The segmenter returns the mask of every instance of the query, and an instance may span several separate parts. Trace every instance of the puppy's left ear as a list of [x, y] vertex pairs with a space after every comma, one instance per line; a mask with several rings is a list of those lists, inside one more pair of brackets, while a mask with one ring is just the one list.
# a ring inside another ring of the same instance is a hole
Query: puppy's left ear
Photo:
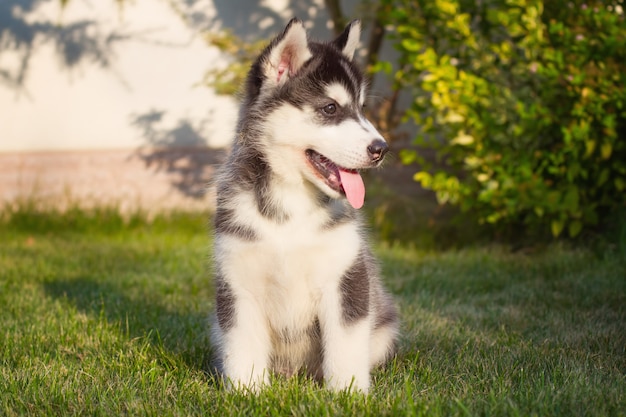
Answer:
[[342, 33], [334, 40], [334, 44], [348, 59], [352, 60], [356, 49], [359, 43], [361, 30], [361, 24], [359, 20], [352, 20], [346, 27]]

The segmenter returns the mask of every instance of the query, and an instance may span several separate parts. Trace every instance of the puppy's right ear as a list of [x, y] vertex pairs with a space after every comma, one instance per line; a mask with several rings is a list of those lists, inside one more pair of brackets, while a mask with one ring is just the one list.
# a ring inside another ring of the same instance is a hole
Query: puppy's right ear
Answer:
[[312, 55], [308, 47], [307, 34], [302, 22], [298, 19], [294, 18], [288, 24], [281, 35], [274, 39], [263, 53], [264, 59], [261, 65], [261, 70], [266, 78], [266, 82], [274, 86], [278, 86], [282, 85], [289, 79], [296, 75], [302, 66]]

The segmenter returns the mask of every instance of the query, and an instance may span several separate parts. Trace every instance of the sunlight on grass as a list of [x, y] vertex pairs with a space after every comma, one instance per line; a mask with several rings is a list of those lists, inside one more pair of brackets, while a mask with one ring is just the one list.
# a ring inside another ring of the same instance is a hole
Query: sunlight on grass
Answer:
[[439, 416], [462, 415], [620, 415], [626, 407], [626, 260], [619, 250], [596, 251], [553, 245], [536, 254], [513, 253], [500, 246], [448, 251], [430, 251], [383, 245], [377, 247], [387, 282], [401, 308], [403, 324], [399, 353], [389, 365], [374, 372], [372, 393], [367, 397], [357, 394], [333, 394], [314, 383], [300, 378], [275, 380], [271, 388], [257, 396], [226, 392], [211, 372], [207, 320], [213, 301], [210, 268], [208, 221], [204, 214], [178, 214], [149, 220], [139, 215], [127, 219], [107, 211], [65, 214], [23, 213], [0, 224], [0, 353], [0, 415], [418, 415]]

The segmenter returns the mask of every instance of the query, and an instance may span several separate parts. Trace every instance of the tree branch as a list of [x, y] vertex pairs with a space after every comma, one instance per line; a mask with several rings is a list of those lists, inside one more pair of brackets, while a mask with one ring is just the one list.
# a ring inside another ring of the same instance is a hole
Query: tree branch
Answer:
[[340, 35], [347, 23], [347, 20], [343, 14], [341, 9], [340, 0], [324, 0], [333, 25], [333, 30], [336, 36]]
[[372, 82], [373, 73], [369, 72], [369, 68], [378, 62], [379, 54], [385, 34], [385, 28], [382, 20], [380, 17], [380, 7], [379, 5], [373, 17], [371, 30], [367, 50], [366, 61], [365, 63], [368, 70], [368, 82]]

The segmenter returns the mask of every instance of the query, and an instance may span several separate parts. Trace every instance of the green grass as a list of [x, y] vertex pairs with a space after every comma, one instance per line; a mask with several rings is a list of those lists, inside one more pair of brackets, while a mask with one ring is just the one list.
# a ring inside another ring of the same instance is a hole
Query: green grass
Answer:
[[210, 275], [210, 243], [205, 216], [189, 214], [147, 221], [141, 214], [125, 220], [112, 211], [86, 212], [76, 210], [64, 215], [21, 211], [3, 219], [0, 230], [0, 415], [159, 415], [298, 415], [302, 416], [367, 415], [417, 415], [434, 416], [501, 415], [526, 416], [573, 415], [626, 416], [626, 260], [623, 249], [590, 250], [553, 245], [535, 254], [509, 252], [499, 246], [440, 252], [381, 245], [377, 247], [388, 285], [401, 307], [403, 326], [399, 355], [385, 368], [375, 371], [371, 395], [333, 394], [305, 379], [279, 380], [258, 396], [226, 392], [208, 371], [211, 355], [206, 330], [213, 294]]

